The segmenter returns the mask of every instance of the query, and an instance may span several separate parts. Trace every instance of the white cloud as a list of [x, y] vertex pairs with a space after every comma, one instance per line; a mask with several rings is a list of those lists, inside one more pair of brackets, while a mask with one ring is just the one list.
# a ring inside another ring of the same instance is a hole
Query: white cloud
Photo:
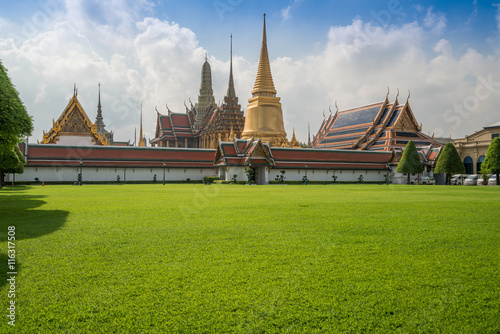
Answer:
[[429, 7], [431, 8], [428, 8], [427, 13], [424, 19], [424, 26], [432, 31], [435, 35], [439, 35], [443, 34], [443, 33], [446, 28], [447, 20], [445, 14], [441, 13], [434, 13], [433, 11], [433, 7]]
[[292, 17], [290, 12], [291, 8], [291, 6], [289, 6], [287, 7], [281, 11], [281, 15], [282, 19], [286, 21], [287, 20], [288, 20]]
[[[114, 130], [116, 140], [133, 140], [134, 128], [138, 126], [140, 106], [143, 102], [144, 130], [148, 138], [154, 137], [156, 117], [155, 106], [164, 113], [166, 102], [173, 111], [182, 112], [189, 98], [195, 103], [199, 92], [201, 69], [207, 49], [201, 45], [193, 31], [178, 24], [151, 17], [139, 17], [137, 8], [127, 2], [115, 0], [116, 12], [107, 17], [91, 18], [93, 11], [103, 9], [99, 3], [68, 0], [64, 12], [53, 13], [54, 22], [48, 22], [43, 29], [19, 42], [12, 38], [0, 38], [0, 55], [35, 122], [34, 140], [42, 139], [42, 130], [48, 131], [52, 125], [51, 119], [60, 115], [73, 92], [73, 83], [78, 83], [80, 101], [91, 119], [95, 119], [97, 104], [97, 84], [101, 81], [101, 97], [104, 119], [108, 130]], [[498, 56], [482, 54], [472, 48], [460, 55], [454, 54], [453, 44], [445, 38], [435, 41], [430, 55], [425, 43], [447, 26], [445, 17], [428, 9], [425, 22], [383, 28], [356, 19], [349, 25], [332, 27], [326, 32], [328, 40], [320, 52], [301, 59], [286, 57], [271, 60], [273, 78], [283, 107], [286, 129], [290, 136], [294, 126], [299, 140], [307, 141], [307, 123], [311, 121], [311, 132], [315, 134], [321, 123], [323, 109], [328, 116], [329, 105], [335, 113], [334, 101], [343, 109], [384, 100], [387, 86], [391, 89], [390, 99], [394, 100], [397, 87], [402, 91], [398, 101], [405, 102], [408, 90], [412, 91], [410, 103], [418, 121], [423, 123], [424, 131], [462, 136], [498, 120], [496, 111], [500, 101], [500, 88], [494, 85], [500, 81], [500, 62]], [[245, 110], [257, 71], [257, 64], [249, 61], [247, 55], [239, 55], [235, 49], [233, 66], [236, 89], [241, 105]], [[228, 55], [224, 60], [209, 55], [216, 101], [222, 100], [227, 88], [229, 69]], [[143, 1], [141, 9], [147, 12], [151, 5]], [[471, 108], [470, 103], [477, 101], [477, 108]], [[11, 24], [1, 20], [2, 28]], [[489, 79], [493, 84], [484, 86]]]

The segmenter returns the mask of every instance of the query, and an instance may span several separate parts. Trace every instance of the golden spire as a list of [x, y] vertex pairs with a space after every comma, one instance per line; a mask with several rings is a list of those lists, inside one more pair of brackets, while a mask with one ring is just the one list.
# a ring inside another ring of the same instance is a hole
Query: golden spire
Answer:
[[140, 120], [140, 130], [138, 146], [141, 147], [146, 147], [145, 142], [143, 134], [142, 119], [142, 103], [141, 103]]
[[263, 142], [268, 142], [272, 145], [277, 145], [281, 146], [281, 142], [287, 142], [283, 119], [282, 109], [280, 101], [280, 97], [276, 97], [276, 92], [272, 78], [268, 54], [266, 37], [265, 14], [264, 20], [262, 44], [257, 75], [255, 83], [246, 113], [244, 130], [241, 135], [243, 139], [258, 138]]
[[[252, 91], [252, 96], [260, 95], [263, 93], [270, 93], [269, 97], [270, 96], [276, 96], [276, 90], [273, 82], [268, 54], [266, 33], [265, 14], [264, 15], [264, 19], [262, 41], [261, 51], [260, 56], [257, 76], [254, 87]], [[266, 96], [266, 94], [262, 94], [262, 95]]]

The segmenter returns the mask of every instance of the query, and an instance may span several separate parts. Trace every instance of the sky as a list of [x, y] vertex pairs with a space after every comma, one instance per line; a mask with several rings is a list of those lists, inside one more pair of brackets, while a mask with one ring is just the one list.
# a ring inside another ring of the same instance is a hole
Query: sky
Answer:
[[261, 45], [263, 14], [266, 14], [267, 40], [272, 72], [277, 94], [281, 99], [286, 130], [290, 139], [294, 130], [299, 141], [307, 142], [309, 123], [312, 135], [316, 134], [324, 118], [337, 109], [343, 110], [382, 101], [389, 92], [389, 100], [404, 103], [408, 98], [412, 110], [424, 133], [441, 137], [461, 138], [500, 120], [500, 3], [476, 0], [466, 1], [392, 0], [381, 1], [363, 0], [338, 1], [288, 0], [263, 1], [259, 0], [175, 0], [25, 0], [0, 2], [0, 58], [34, 122], [34, 130], [29, 142], [38, 142], [61, 114], [72, 96], [75, 83], [78, 90], [78, 98], [90, 119], [95, 122], [100, 82], [102, 111], [107, 131], [114, 131], [114, 140], [134, 142], [134, 133], [139, 131], [141, 104], [143, 112], [143, 130], [147, 140], [155, 137], [156, 111], [167, 114], [166, 106], [174, 112], [185, 112], [185, 104], [197, 101], [201, 80], [201, 70], [206, 54], [211, 65], [215, 100], [222, 102], [228, 86], [231, 33], [233, 37], [233, 69], [236, 93], [245, 111], [255, 80]]

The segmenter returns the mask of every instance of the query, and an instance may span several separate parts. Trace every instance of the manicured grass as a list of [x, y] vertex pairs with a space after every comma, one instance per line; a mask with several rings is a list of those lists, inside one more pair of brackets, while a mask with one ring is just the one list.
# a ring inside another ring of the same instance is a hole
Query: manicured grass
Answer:
[[0, 189], [0, 302], [2, 317], [0, 332], [15, 332], [7, 323], [7, 227], [16, 226], [17, 281], [16, 286], [16, 333], [368, 333], [500, 333], [500, 187], [403, 186], [391, 185], [327, 185], [289, 186], [185, 185], [124, 185], [38, 186]]

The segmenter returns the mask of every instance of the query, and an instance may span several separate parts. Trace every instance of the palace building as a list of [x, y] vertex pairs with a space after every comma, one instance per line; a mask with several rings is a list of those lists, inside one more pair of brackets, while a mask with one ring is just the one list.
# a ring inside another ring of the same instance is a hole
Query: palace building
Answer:
[[485, 159], [488, 147], [493, 139], [500, 136], [500, 122], [496, 122], [496, 123], [483, 127], [483, 129], [465, 137], [455, 140], [454, 144], [464, 164], [466, 170], [466, 174], [477, 174], [481, 172], [481, 166]]
[[439, 147], [443, 145], [421, 132], [422, 128], [417, 122], [409, 103], [409, 96], [405, 103], [400, 104], [397, 96], [394, 102], [390, 103], [388, 97], [389, 91], [384, 101], [355, 108], [335, 112], [323, 121], [312, 143], [313, 147], [319, 149], [345, 149], [389, 151], [404, 148], [409, 141], [413, 140], [417, 147]]

